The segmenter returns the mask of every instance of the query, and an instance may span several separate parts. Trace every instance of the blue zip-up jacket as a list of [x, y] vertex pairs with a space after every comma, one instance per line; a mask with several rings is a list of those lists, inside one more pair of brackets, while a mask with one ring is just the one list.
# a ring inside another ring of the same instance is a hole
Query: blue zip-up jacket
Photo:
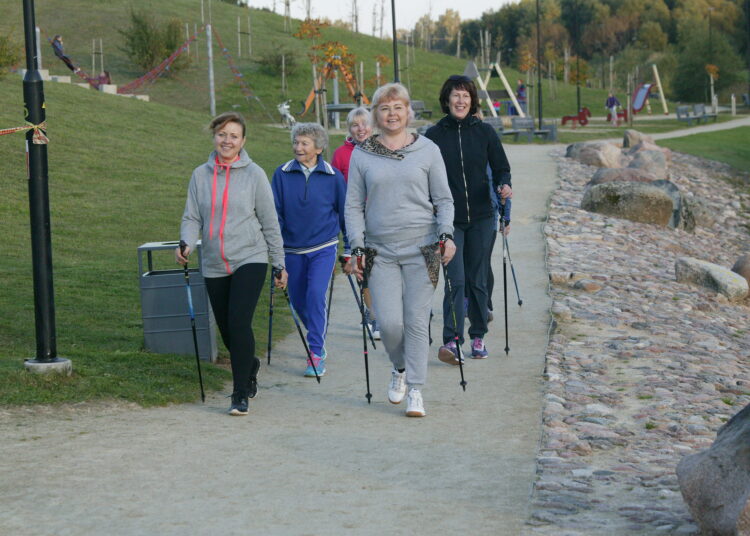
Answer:
[[346, 185], [343, 175], [320, 156], [317, 163], [307, 180], [299, 162], [291, 160], [280, 166], [275, 170], [272, 180], [272, 189], [284, 244], [284, 248], [287, 253], [308, 253], [337, 243], [339, 233], [343, 231], [345, 251], [349, 251], [349, 245], [345, 230], [344, 209], [346, 194]]

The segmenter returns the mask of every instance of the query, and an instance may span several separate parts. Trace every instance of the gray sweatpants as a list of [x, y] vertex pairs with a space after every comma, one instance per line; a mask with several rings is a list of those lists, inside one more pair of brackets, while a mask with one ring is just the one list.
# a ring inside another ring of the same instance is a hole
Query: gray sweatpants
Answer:
[[429, 349], [429, 321], [434, 288], [429, 278], [426, 262], [419, 248], [424, 245], [435, 243], [437, 237], [433, 235], [418, 239], [414, 239], [388, 244], [367, 244], [377, 250], [369, 280], [369, 286], [384, 346], [394, 367], [398, 369], [406, 369], [406, 379], [409, 386], [419, 387], [425, 384]]

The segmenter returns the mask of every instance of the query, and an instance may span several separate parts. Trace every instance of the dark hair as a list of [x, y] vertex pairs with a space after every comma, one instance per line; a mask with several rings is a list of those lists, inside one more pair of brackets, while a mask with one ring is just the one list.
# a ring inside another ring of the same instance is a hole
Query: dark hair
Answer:
[[471, 100], [471, 106], [468, 115], [474, 115], [477, 111], [479, 104], [476, 87], [473, 81], [469, 77], [462, 75], [451, 75], [445, 82], [442, 87], [440, 93], [439, 100], [443, 113], [447, 114], [451, 113], [448, 106], [450, 93], [454, 90], [463, 90], [469, 93]]
[[236, 112], [225, 112], [215, 117], [209, 124], [209, 128], [214, 135], [228, 123], [233, 122], [239, 124], [242, 128], [243, 138], [246, 137], [246, 123], [244, 117], [240, 114]]

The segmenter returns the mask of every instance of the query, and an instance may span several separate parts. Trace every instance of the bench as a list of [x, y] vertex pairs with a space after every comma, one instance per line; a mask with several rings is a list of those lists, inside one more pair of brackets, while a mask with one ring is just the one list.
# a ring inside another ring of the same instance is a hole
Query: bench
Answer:
[[[534, 125], [534, 118], [530, 117], [523, 118], [515, 116], [511, 118], [512, 124], [512, 129], [514, 137], [514, 141], [517, 141], [522, 134], [526, 136], [528, 142], [533, 142], [533, 136], [540, 136], [545, 140], [550, 139], [553, 132], [549, 125], [542, 125], [546, 128], [536, 129]], [[556, 126], [555, 124], [554, 133], [556, 139]], [[503, 131], [503, 135], [506, 135], [506, 131]], [[509, 130], [507, 134], [511, 134]]]
[[415, 118], [419, 119], [424, 117], [431, 118], [432, 114], [432, 110], [426, 109], [424, 101], [412, 100], [411, 103], [412, 110], [414, 110]]
[[707, 113], [705, 109], [705, 104], [696, 104], [693, 108], [693, 112], [695, 117], [699, 123], [703, 122], [707, 123], [709, 119], [717, 120], [717, 113]]
[[686, 105], [681, 105], [676, 108], [676, 114], [677, 120], [685, 122], [691, 127], [694, 117], [691, 116], [690, 107]]

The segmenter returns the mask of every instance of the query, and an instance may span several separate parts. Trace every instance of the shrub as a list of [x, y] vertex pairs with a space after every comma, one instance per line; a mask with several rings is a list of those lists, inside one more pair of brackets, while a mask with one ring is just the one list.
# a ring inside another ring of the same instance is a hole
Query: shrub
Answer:
[[8, 71], [11, 68], [21, 61], [20, 44], [14, 41], [10, 36], [0, 35], [0, 77], [4, 76]]
[[282, 70], [282, 56], [284, 56], [284, 66], [287, 78], [296, 72], [298, 64], [298, 59], [296, 54], [288, 50], [270, 49], [262, 53], [258, 62], [266, 73], [275, 76], [281, 76]]
[[[129, 28], [119, 31], [125, 37], [125, 45], [122, 49], [131, 61], [145, 70], [150, 70], [159, 64], [170, 55], [182, 44], [183, 40], [180, 21], [173, 19], [165, 24], [157, 22], [146, 12], [131, 11], [130, 15], [131, 19]], [[185, 55], [181, 55], [170, 67], [170, 71], [177, 71], [189, 64], [189, 58]]]

